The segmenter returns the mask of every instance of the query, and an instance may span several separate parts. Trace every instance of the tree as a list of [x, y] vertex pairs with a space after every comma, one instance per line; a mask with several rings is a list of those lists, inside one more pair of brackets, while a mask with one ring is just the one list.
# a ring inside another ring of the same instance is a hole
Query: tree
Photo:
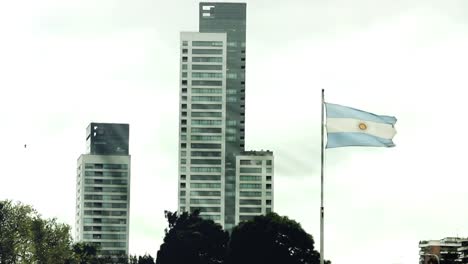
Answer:
[[144, 256], [139, 256], [138, 261], [138, 263], [136, 264], [155, 264], [153, 257], [149, 255], [145, 254]]
[[320, 255], [314, 248], [314, 241], [311, 235], [307, 234], [297, 222], [286, 217], [279, 216], [275, 213], [270, 213], [265, 216], [256, 216], [252, 221], [242, 222], [233, 229], [229, 246], [228, 263], [232, 264], [236, 264], [240, 263], [245, 264], [282, 264], [286, 263], [291, 264], [318, 264], [320, 261]]
[[72, 255], [72, 259], [69, 263], [78, 264], [92, 264], [97, 263], [97, 250], [96, 246], [88, 243], [80, 242], [78, 243], [73, 244], [72, 249], [73, 254]]
[[226, 255], [227, 245], [229, 238], [229, 234], [225, 231], [223, 231], [221, 226], [215, 223], [211, 220], [207, 220], [200, 218], [198, 210], [191, 214], [185, 212], [180, 215], [171, 212], [165, 211], [165, 217], [167, 218], [169, 227], [165, 231], [165, 235], [164, 242], [161, 246], [157, 254], [156, 264], [176, 264], [180, 263], [201, 264], [218, 264], [224, 262]]
[[30, 206], [19, 203], [15, 204], [8, 200], [4, 201], [0, 201], [0, 263], [35, 263], [39, 264], [46, 263], [64, 263], [70, 260], [71, 254], [70, 246], [71, 242], [70, 229], [69, 225], [57, 223], [55, 219], [42, 219], [38, 213]]

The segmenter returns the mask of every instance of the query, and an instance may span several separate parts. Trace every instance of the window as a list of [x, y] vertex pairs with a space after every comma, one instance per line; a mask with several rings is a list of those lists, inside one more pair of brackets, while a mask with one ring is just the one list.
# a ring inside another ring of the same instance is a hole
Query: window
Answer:
[[186, 191], [184, 190], [182, 191], [180, 191], [179, 195], [181, 196], [185, 196], [186, 195]]
[[223, 50], [221, 49], [192, 49], [192, 54], [223, 54]]
[[243, 197], [261, 197], [262, 195], [263, 194], [259, 191], [240, 191], [240, 196]]
[[221, 63], [223, 60], [223, 58], [221, 57], [192, 57], [192, 62], [212, 62]]
[[191, 125], [195, 125], [212, 126], [217, 126], [222, 125], [222, 120], [206, 120], [202, 119], [202, 120], [195, 119], [191, 121]]
[[266, 163], [266, 165], [272, 165], [272, 160], [267, 160]]
[[266, 200], [266, 205], [271, 205], [272, 203], [272, 201], [270, 200]]
[[186, 54], [188, 53], [188, 49], [184, 48], [183, 50], [182, 48], [182, 53], [185, 54]]
[[242, 213], [261, 213], [261, 208], [253, 207], [240, 207], [239, 210]]
[[181, 159], [181, 164], [186, 164], [186, 159]]
[[222, 81], [209, 81], [201, 80], [199, 81], [192, 81], [192, 85], [195, 86], [222, 86]]
[[239, 186], [240, 189], [261, 189], [261, 184], [252, 184], [244, 183], [240, 183]]
[[191, 175], [190, 178], [191, 180], [214, 181], [219, 181], [221, 180], [221, 176], [219, 175]]
[[221, 212], [220, 207], [190, 207], [191, 212], [195, 212], [193, 211], [197, 210], [201, 212]]
[[229, 79], [237, 79], [237, 73], [227, 73], [226, 78]]
[[202, 215], [200, 216], [204, 219], [216, 221], [216, 220], [220, 220], [222, 218], [218, 215]]
[[182, 88], [182, 93], [187, 93], [187, 88]]
[[190, 203], [193, 204], [221, 204], [221, 203], [220, 199], [190, 199]]
[[180, 138], [182, 140], [186, 140], [187, 138], [187, 136], [185, 135], [181, 135]]
[[185, 78], [187, 77], [187, 72], [182, 72], [182, 77]]
[[195, 128], [191, 128], [191, 133], [221, 133], [222, 131], [222, 129], [220, 128], [199, 128], [193, 127]]
[[197, 64], [193, 64], [192, 66], [192, 70], [222, 70], [222, 65], [209, 65]]
[[187, 70], [188, 68], [187, 64], [183, 64], [182, 66], [182, 70]]
[[222, 109], [222, 105], [220, 104], [192, 104], [192, 109], [197, 109], [197, 110], [202, 109], [213, 110], [211, 109], [215, 110], [213, 109], [219, 110], [217, 109]]
[[220, 96], [192, 96], [192, 102], [198, 102], [202, 101], [209, 102], [221, 102], [223, 98]]
[[201, 135], [192, 135], [191, 138], [191, 140], [200, 141], [219, 141], [223, 138], [220, 136], [213, 136], [205, 135], [207, 136]]
[[180, 175], [181, 180], [186, 180], [186, 175]]
[[226, 124], [228, 125], [226, 126], [236, 126], [237, 125], [237, 121], [235, 120], [227, 120]]
[[221, 192], [219, 191], [191, 191], [190, 194], [190, 196], [194, 197], [195, 196], [220, 196], [221, 194]]
[[186, 199], [184, 198], [180, 198], [179, 201], [180, 204], [185, 204], [186, 203]]
[[187, 62], [188, 61], [188, 57], [187, 56], [183, 56], [182, 58], [182, 62]]
[[271, 189], [272, 185], [270, 184], [266, 184], [266, 189]]
[[182, 127], [181, 130], [182, 133], [186, 133], [187, 132], [187, 128], [186, 127]]
[[187, 144], [185, 143], [181, 143], [181, 148], [186, 148]]
[[187, 96], [182, 96], [182, 101], [187, 101]]
[[180, 172], [186, 172], [186, 167], [182, 166], [181, 168], [180, 166]]
[[187, 109], [187, 104], [182, 104], [182, 109]]
[[221, 168], [219, 167], [191, 167], [190, 170], [192, 172], [221, 172]]
[[185, 151], [181, 151], [180, 154], [181, 152], [181, 156], [186, 156], [187, 152]]
[[226, 101], [229, 102], [237, 102], [237, 97], [233, 96], [227, 96], [227, 97]]
[[272, 173], [272, 168], [266, 168], [266, 172], [268, 173]]
[[240, 199], [240, 205], [261, 205], [262, 200], [248, 199]]
[[270, 191], [266, 191], [266, 195], [267, 197], [271, 197], [272, 196], [272, 192]]
[[220, 112], [191, 112], [192, 117], [222, 117], [222, 113]]
[[226, 92], [228, 94], [237, 94], [237, 90], [235, 89], [227, 89]]
[[182, 80], [181, 84], [182, 82], [182, 85], [187, 85], [188, 84], [187, 80]]
[[197, 94], [209, 93], [210, 94], [220, 94], [222, 93], [222, 89], [218, 88], [192, 88], [192, 93]]
[[187, 117], [187, 112], [181, 112], [181, 116], [183, 117]]
[[263, 177], [259, 176], [255, 176], [241, 175], [240, 177], [240, 181], [261, 181], [261, 178]]
[[222, 73], [218, 73], [200, 72], [192, 72], [192, 78], [222, 78], [223, 76], [223, 74]]
[[249, 221], [253, 220], [255, 216], [253, 215], [241, 215], [240, 217], [239, 215], [239, 220], [242, 221]]
[[191, 164], [200, 165], [221, 165], [221, 160], [217, 159], [191, 159]]
[[180, 183], [180, 188], [185, 188], [186, 187], [186, 183]]
[[221, 144], [211, 143], [192, 143], [191, 146], [191, 148], [197, 149], [221, 149]]
[[266, 208], [266, 212], [267, 214], [272, 212], [272, 208]]
[[182, 41], [182, 45], [184, 46], [188, 46], [188, 41]]
[[190, 186], [190, 188], [203, 188], [201, 189], [206, 188], [221, 188], [221, 183], [191, 183]]
[[191, 154], [191, 156], [196, 157], [219, 157], [221, 156], [221, 152], [219, 151], [192, 151]]
[[261, 168], [256, 167], [252, 168], [248, 168], [244, 167], [245, 168], [240, 168], [240, 173], [260, 173], [262, 172], [262, 168], [260, 167]]
[[272, 179], [272, 176], [266, 176], [266, 180], [269, 181], [273, 180]]
[[216, 47], [221, 47], [223, 46], [223, 42], [221, 41], [193, 41], [192, 44], [192, 46], [199, 46]]

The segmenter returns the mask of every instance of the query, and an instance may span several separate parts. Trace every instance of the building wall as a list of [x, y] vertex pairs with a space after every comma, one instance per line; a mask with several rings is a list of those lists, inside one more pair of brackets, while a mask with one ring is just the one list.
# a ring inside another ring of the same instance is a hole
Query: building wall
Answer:
[[253, 152], [250, 154], [243, 154], [236, 156], [236, 192], [235, 220], [235, 224], [238, 224], [239, 222], [252, 219], [254, 216], [268, 213], [273, 211], [274, 203], [273, 201], [274, 197], [273, 188], [274, 190], [274, 161], [272, 152]]
[[211, 33], [181, 32], [180, 85], [179, 164], [179, 211], [193, 211], [199, 208], [203, 217], [224, 225], [225, 150], [226, 106], [226, 33]]
[[235, 3], [201, 2], [199, 8], [199, 32], [227, 33], [227, 60], [226, 64], [227, 68], [226, 77], [226, 128], [225, 132], [226, 136], [225, 159], [225, 228], [229, 230], [235, 225], [235, 203], [236, 199], [235, 164], [236, 161], [235, 156], [244, 151], [245, 145], [245, 76], [246, 54], [246, 3]]
[[130, 187], [130, 156], [98, 155], [90, 155], [86, 154], [79, 157], [77, 167], [77, 192], [76, 221], [75, 240], [95, 244], [101, 247], [100, 254], [128, 254], [129, 237]]

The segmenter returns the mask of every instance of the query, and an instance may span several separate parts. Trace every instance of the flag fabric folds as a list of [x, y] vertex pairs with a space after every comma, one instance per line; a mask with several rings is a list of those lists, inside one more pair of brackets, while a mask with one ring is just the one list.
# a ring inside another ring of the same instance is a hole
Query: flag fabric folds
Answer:
[[325, 148], [331, 148], [351, 146], [363, 146], [386, 147], [393, 147], [395, 146], [392, 140], [396, 132], [394, 126], [397, 120], [395, 117], [391, 116], [378, 115], [349, 107], [329, 103], [325, 103], [326, 112], [327, 143]]

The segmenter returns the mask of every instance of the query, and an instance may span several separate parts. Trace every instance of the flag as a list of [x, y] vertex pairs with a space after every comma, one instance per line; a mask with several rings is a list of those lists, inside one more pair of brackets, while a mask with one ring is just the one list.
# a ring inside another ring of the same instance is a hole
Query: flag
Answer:
[[386, 147], [393, 147], [395, 146], [392, 140], [396, 132], [394, 126], [397, 120], [395, 117], [391, 116], [378, 115], [349, 107], [329, 103], [325, 103], [326, 112], [327, 143], [326, 148], [331, 148], [351, 146], [363, 146]]

